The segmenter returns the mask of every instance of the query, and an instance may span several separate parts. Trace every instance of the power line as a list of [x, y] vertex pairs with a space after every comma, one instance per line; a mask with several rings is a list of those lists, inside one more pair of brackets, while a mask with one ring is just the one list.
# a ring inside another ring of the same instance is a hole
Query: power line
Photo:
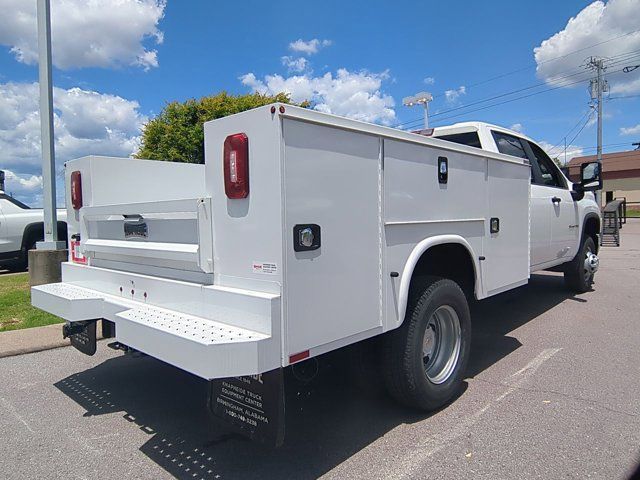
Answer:
[[572, 128], [566, 133], [565, 134], [560, 141], [549, 150], [547, 152], [550, 156], [552, 151], [562, 144], [565, 139], [574, 131], [586, 117], [588, 115], [593, 111], [591, 110], [587, 110], [580, 118]]
[[[580, 83], [584, 83], [584, 79], [553, 87], [543, 90], [535, 92], [499, 102], [473, 109], [453, 115], [438, 119], [441, 122], [453, 118], [455, 118], [471, 113], [491, 108], [516, 101], [552, 91]], [[440, 112], [432, 116], [434, 116], [446, 113], [447, 112]]]
[[[618, 143], [606, 144], [602, 145], [603, 148], [617, 147], [627, 145], [634, 145], [630, 142], [620, 142], [622, 143]], [[593, 150], [597, 148], [597, 146], [591, 146], [587, 147], [579, 147], [583, 150]]]
[[[466, 86], [469, 88], [480, 85], [524, 71], [528, 70], [537, 66], [545, 64], [557, 60], [562, 59], [585, 50], [602, 45], [603, 44], [640, 32], [640, 28], [608, 39], [577, 50], [572, 51], [566, 54], [542, 61], [541, 62], [519, 68], [469, 85]], [[435, 98], [439, 98], [445, 96], [446, 92], [442, 92], [433, 96]]]
[[640, 97], [640, 94], [636, 94], [638, 95], [630, 95], [620, 96], [608, 97], [609, 100], [621, 99], [634, 98]]
[[577, 138], [582, 132], [587, 125], [591, 120], [593, 117], [593, 115], [596, 110], [591, 110], [590, 114], [587, 119], [579, 130], [573, 138], [569, 141], [569, 145], [571, 145]]
[[[524, 67], [489, 78], [466, 86], [469, 88], [483, 84], [526, 70], [535, 66], [541, 65], [570, 56], [574, 54], [636, 33], [640, 31], [640, 29], [636, 29], [585, 47], [575, 50], [563, 55], [551, 58], [529, 66]], [[470, 106], [488, 101], [493, 99], [502, 97], [539, 86], [546, 85], [550, 81], [545, 82], [502, 94], [469, 104], [451, 109], [432, 115], [432, 117]], [[638, 50], [634, 50], [615, 55], [611, 58], [617, 60], [626, 55], [635, 54]], [[394, 126], [396, 128], [416, 122], [419, 119], [415, 119], [400, 123]], [[446, 91], [433, 95], [433, 99], [446, 96]], [[551, 82], [560, 80], [564, 77], [562, 75], [559, 77], [554, 77], [550, 79]], [[580, 73], [565, 75], [564, 78], [577, 75]], [[630, 61], [626, 57], [624, 61]], [[521, 98], [527, 98], [525, 95]], [[574, 84], [564, 85], [569, 86]], [[500, 105], [501, 103], [495, 104]]]
[[[435, 113], [430, 115], [431, 118], [448, 113], [466, 108], [500, 98], [518, 93], [524, 91], [547, 85], [547, 82], [540, 82], [538, 83], [500, 94], [489, 97], [463, 105]], [[571, 74], [564, 75], [563, 77], [554, 77], [554, 81], [562, 81], [578, 75], [584, 75], [585, 71], [579, 71]], [[394, 125], [396, 128], [405, 125], [416, 122], [419, 119], [414, 119]], [[586, 78], [582, 80], [580, 81], [586, 80]]]
[[[442, 118], [439, 119], [439, 122], [450, 119], [459, 117], [471, 113], [491, 108], [534, 96], [563, 88], [581, 83], [582, 83], [587, 79], [582, 79], [577, 81], [571, 82], [546, 89], [499, 102], [473, 109], [453, 115]], [[447, 111], [435, 113], [432, 117], [438, 116], [449, 112]], [[617, 70], [611, 73], [616, 73], [622, 70]], [[438, 124], [442, 126], [442, 123]], [[416, 122], [414, 121], [410, 123]]]

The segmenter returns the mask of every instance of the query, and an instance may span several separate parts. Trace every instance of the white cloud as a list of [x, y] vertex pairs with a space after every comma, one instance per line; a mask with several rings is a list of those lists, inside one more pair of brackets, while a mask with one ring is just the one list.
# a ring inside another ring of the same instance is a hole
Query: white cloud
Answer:
[[[64, 161], [86, 155], [93, 154], [120, 156], [130, 156], [139, 146], [140, 129], [147, 118], [140, 113], [138, 103], [121, 97], [73, 88], [69, 89], [54, 88], [54, 120], [56, 156], [59, 168]], [[40, 143], [40, 127], [38, 105], [38, 83], [0, 83], [0, 165], [21, 180], [11, 180], [17, 196], [29, 193], [25, 189], [29, 184], [36, 188], [35, 180], [41, 172]], [[22, 199], [26, 203], [33, 203], [35, 197]]]
[[309, 68], [309, 63], [307, 59], [303, 57], [296, 58], [288, 56], [282, 56], [281, 59], [283, 65], [286, 66], [289, 72], [297, 73], [301, 73]]
[[[558, 158], [563, 164], [565, 157], [564, 145], [555, 146], [545, 141], [537, 142], [545, 151], [551, 158]], [[567, 145], [566, 158], [567, 164], [572, 158], [584, 155], [584, 148], [580, 146], [574, 145]]]
[[[592, 56], [607, 57], [611, 59], [607, 75], [613, 93], [628, 93], [640, 91], [640, 69], [628, 74], [619, 72], [626, 64], [626, 59], [632, 57], [623, 54], [640, 50], [640, 34], [637, 30], [640, 23], [640, 11], [636, 0], [611, 0], [607, 3], [597, 1], [593, 2], [568, 21], [564, 29], [542, 42], [540, 46], [534, 48], [534, 55], [537, 65], [537, 75], [550, 84], [572, 83], [583, 77], [562, 78], [564, 74], [576, 72], [581, 69], [587, 57]], [[583, 87], [582, 83], [574, 85]]]
[[262, 81], [252, 73], [245, 74], [240, 79], [244, 85], [250, 87], [252, 91], [271, 95], [283, 92], [288, 93], [294, 102], [311, 101], [315, 110], [349, 117], [368, 122], [378, 122], [384, 124], [390, 124], [395, 120], [394, 101], [390, 95], [384, 94], [381, 90], [382, 82], [388, 79], [388, 72], [372, 73], [364, 71], [356, 72], [351, 72], [345, 69], [339, 69], [335, 76], [330, 72], [318, 77], [314, 77], [310, 75], [296, 75], [285, 78], [280, 75], [266, 75]]
[[424, 78], [423, 82], [428, 85], [432, 85], [435, 84], [435, 78], [433, 77], [428, 77]]
[[[157, 51], [148, 47], [147, 44], [162, 44], [163, 34], [157, 27], [164, 14], [166, 0], [52, 0], [51, 10], [53, 63], [57, 68], [66, 69], [88, 67], [111, 67], [123, 65], [134, 65], [147, 69], [158, 66]], [[18, 61], [31, 65], [38, 63], [36, 7], [36, 0], [0, 0], [0, 44], [8, 46]]]
[[508, 127], [512, 130], [522, 133], [524, 132], [524, 128], [522, 124], [520, 123], [516, 123]]
[[332, 40], [320, 40], [315, 38], [308, 41], [306, 41], [299, 39], [289, 44], [289, 49], [295, 52], [310, 55], [317, 53], [321, 48], [329, 46], [332, 44]]
[[5, 170], [5, 192], [31, 206], [41, 205], [42, 201], [42, 176], [38, 175], [20, 175], [10, 170]]
[[624, 127], [620, 128], [620, 135], [640, 135], [640, 124], [638, 124], [638, 125], [630, 127]]
[[447, 90], [444, 92], [446, 101], [450, 103], [455, 103], [459, 98], [461, 96], [466, 94], [466, 88], [465, 86], [461, 86], [457, 89], [453, 89]]

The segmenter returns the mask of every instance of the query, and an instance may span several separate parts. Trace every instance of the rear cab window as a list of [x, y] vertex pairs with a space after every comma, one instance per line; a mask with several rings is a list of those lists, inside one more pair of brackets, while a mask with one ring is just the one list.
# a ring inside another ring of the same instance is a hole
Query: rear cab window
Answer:
[[455, 143], [469, 146], [477, 148], [482, 148], [478, 133], [476, 132], [465, 132], [463, 133], [451, 134], [433, 137], [442, 140], [449, 141]]
[[492, 130], [491, 132], [499, 152], [508, 155], [529, 160], [525, 147], [521, 139], [515, 136]]

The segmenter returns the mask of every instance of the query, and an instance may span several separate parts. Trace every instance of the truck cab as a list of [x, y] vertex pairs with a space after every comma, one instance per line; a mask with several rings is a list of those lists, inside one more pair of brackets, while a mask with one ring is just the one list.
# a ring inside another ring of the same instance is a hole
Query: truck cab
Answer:
[[[35, 247], [36, 242], [43, 240], [44, 236], [43, 220], [44, 216], [42, 209], [31, 208], [23, 203], [0, 190], [0, 267], [7, 267], [11, 269], [21, 270], [27, 267], [27, 252]], [[58, 210], [57, 216], [58, 220], [58, 235], [61, 240], [67, 240], [66, 217], [66, 210]]]
[[596, 250], [599, 244], [598, 239], [600, 228], [600, 212], [593, 193], [578, 192], [575, 186], [563, 173], [543, 149], [535, 141], [519, 132], [483, 122], [465, 122], [433, 129], [432, 137], [478, 148], [496, 153], [500, 153], [528, 160], [531, 166], [530, 215], [530, 270], [535, 271], [555, 267], [571, 261], [577, 254], [584, 234], [592, 237]]

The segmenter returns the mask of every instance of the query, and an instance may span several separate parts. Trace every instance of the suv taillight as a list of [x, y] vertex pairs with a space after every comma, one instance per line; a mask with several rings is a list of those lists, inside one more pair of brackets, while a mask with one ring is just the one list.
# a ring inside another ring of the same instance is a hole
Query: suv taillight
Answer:
[[72, 205], [75, 210], [79, 210], [83, 205], [82, 192], [81, 175], [81, 171], [74, 171], [71, 175], [71, 183], [70, 187], [71, 191], [71, 201]]
[[240, 199], [245, 198], [249, 195], [248, 146], [248, 138], [246, 134], [242, 133], [227, 136], [224, 143], [223, 160], [225, 191], [228, 198], [233, 199]]

